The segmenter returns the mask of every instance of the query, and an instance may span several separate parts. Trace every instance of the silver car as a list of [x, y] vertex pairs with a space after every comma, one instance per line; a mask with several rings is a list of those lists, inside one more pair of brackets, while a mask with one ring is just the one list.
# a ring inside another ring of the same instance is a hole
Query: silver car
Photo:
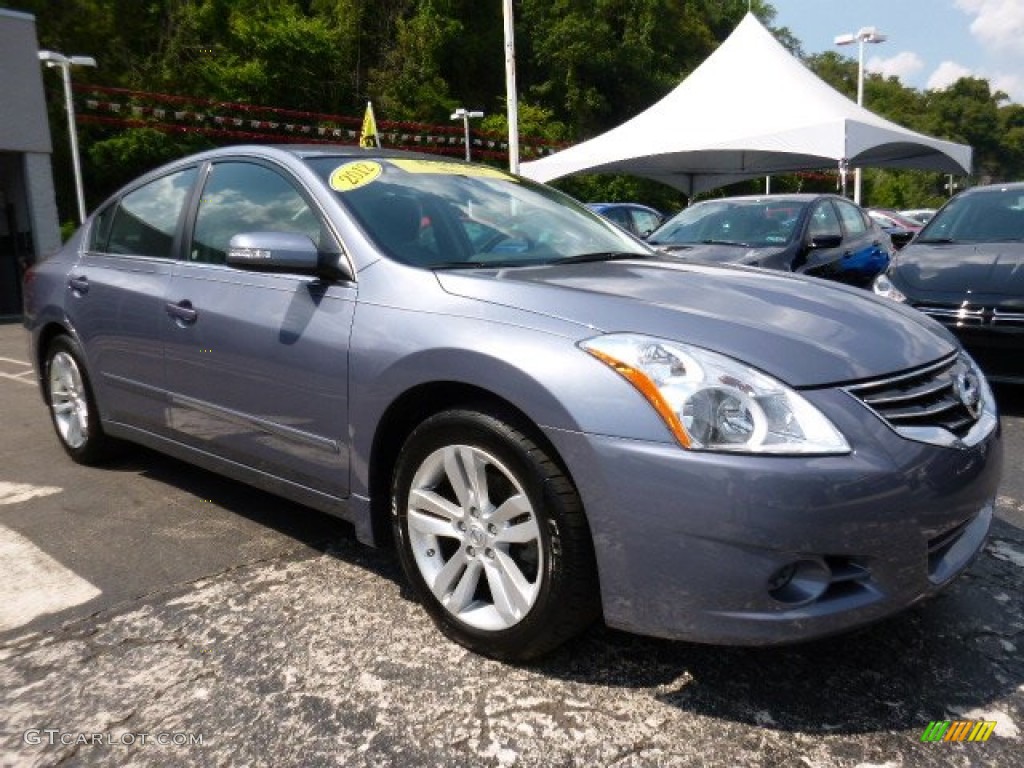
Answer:
[[142, 177], [105, 202], [60, 252], [36, 266], [26, 278], [26, 322], [44, 399], [66, 453], [81, 463], [99, 462], [124, 442], [139, 443], [351, 521], [362, 542], [395, 545], [409, 581], [440, 629], [462, 645], [500, 659], [530, 659], [559, 645], [598, 619], [633, 632], [716, 643], [777, 644], [848, 630], [900, 610], [948, 584], [981, 549], [990, 524], [1003, 454], [995, 402], [983, 375], [947, 330], [913, 310], [857, 290], [786, 273], [670, 260], [560, 193], [493, 168], [388, 151], [322, 147], [228, 147], [179, 160]]

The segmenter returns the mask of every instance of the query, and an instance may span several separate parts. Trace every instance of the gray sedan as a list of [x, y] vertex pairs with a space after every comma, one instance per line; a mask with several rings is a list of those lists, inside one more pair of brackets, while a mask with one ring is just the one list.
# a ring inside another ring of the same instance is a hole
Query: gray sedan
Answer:
[[504, 659], [534, 658], [576, 635], [596, 618], [634, 632], [717, 643], [774, 644], [842, 631], [896, 612], [950, 583], [981, 549], [989, 528], [1002, 460], [998, 415], [986, 379], [947, 330], [914, 311], [854, 289], [779, 272], [683, 262], [664, 257], [558, 192], [489, 167], [385, 151], [322, 147], [230, 147], [183, 159], [147, 174], [105, 202], [60, 252], [33, 268], [26, 278], [26, 320], [43, 395], [59, 439], [73, 460], [91, 465], [127, 443], [142, 444], [350, 520], [361, 541], [396, 545], [406, 576], [443, 632], [473, 650]]

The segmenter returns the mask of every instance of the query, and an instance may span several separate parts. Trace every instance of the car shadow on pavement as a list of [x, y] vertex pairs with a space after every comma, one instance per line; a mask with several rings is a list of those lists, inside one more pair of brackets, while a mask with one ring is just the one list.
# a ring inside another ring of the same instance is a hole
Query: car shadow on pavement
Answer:
[[[1020, 647], [1024, 640], [1024, 605], [1020, 599], [1024, 570], [1016, 559], [1024, 549], [1024, 531], [997, 519], [988, 549], [953, 586], [928, 601], [870, 627], [840, 636], [795, 645], [763, 648], [725, 647], [647, 639], [599, 627], [538, 665], [547, 674], [586, 684], [652, 689], [658, 701], [707, 717], [787, 731], [846, 734], [925, 727], [930, 721], [948, 719], [973, 711], [1007, 710], [999, 702], [1009, 697], [1019, 700], [1024, 671]], [[1005, 541], [1015, 542], [1014, 557], [1002, 559], [997, 545]]]
[[325, 552], [340, 539], [354, 539], [354, 528], [345, 521], [267, 492], [140, 446], [132, 445], [127, 451], [104, 464], [102, 471], [123, 472], [139, 475], [200, 500], [206, 500], [232, 514], [240, 516], [260, 526], [272, 529], [316, 550]]
[[[547, 656], [528, 665], [531, 670], [569, 683], [650, 690], [653, 697], [664, 704], [711, 718], [781, 730], [823, 734], [849, 734], [925, 727], [930, 721], [997, 707], [1006, 697], [1021, 697], [1018, 689], [1024, 682], [1024, 664], [1019, 648], [1024, 642], [1024, 569], [1016, 559], [1024, 549], [1024, 530], [996, 519], [988, 547], [965, 575], [933, 599], [880, 623], [846, 635], [783, 647], [745, 648], [705, 645], [646, 638], [598, 626]], [[401, 598], [415, 602], [392, 552], [359, 545], [351, 526], [338, 519], [143, 449], [106, 467], [113, 471], [135, 472], [200, 498], [216, 499], [219, 507], [399, 585]], [[1013, 545], [1008, 556], [998, 548], [1005, 542]]]

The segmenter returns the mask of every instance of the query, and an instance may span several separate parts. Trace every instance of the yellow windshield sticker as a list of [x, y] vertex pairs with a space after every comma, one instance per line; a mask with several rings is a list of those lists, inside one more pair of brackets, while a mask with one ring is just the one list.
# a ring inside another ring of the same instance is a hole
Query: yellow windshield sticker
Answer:
[[453, 162], [413, 159], [388, 159], [389, 163], [409, 173], [455, 175], [503, 179], [515, 181], [514, 177], [504, 172], [492, 167], [477, 165], [465, 165]]
[[383, 170], [379, 163], [371, 161], [356, 161], [342, 164], [332, 172], [329, 181], [330, 188], [340, 192], [346, 192], [356, 189], [372, 182], [380, 176]]

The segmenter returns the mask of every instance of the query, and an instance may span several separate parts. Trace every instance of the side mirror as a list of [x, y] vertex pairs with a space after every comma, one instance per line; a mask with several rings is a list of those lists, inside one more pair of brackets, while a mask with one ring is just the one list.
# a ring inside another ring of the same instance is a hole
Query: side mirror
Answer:
[[820, 249], [836, 248], [840, 246], [842, 242], [842, 235], [819, 235], [811, 238], [810, 244], [810, 248], [815, 250]]
[[913, 240], [915, 234], [913, 231], [907, 230], [897, 230], [889, 233], [890, 239], [894, 248], [899, 250]]
[[348, 266], [339, 254], [321, 253], [308, 235], [288, 232], [251, 232], [236, 234], [230, 239], [226, 260], [229, 265], [244, 269], [260, 271], [282, 271], [314, 274], [332, 280], [343, 280], [352, 279]]

